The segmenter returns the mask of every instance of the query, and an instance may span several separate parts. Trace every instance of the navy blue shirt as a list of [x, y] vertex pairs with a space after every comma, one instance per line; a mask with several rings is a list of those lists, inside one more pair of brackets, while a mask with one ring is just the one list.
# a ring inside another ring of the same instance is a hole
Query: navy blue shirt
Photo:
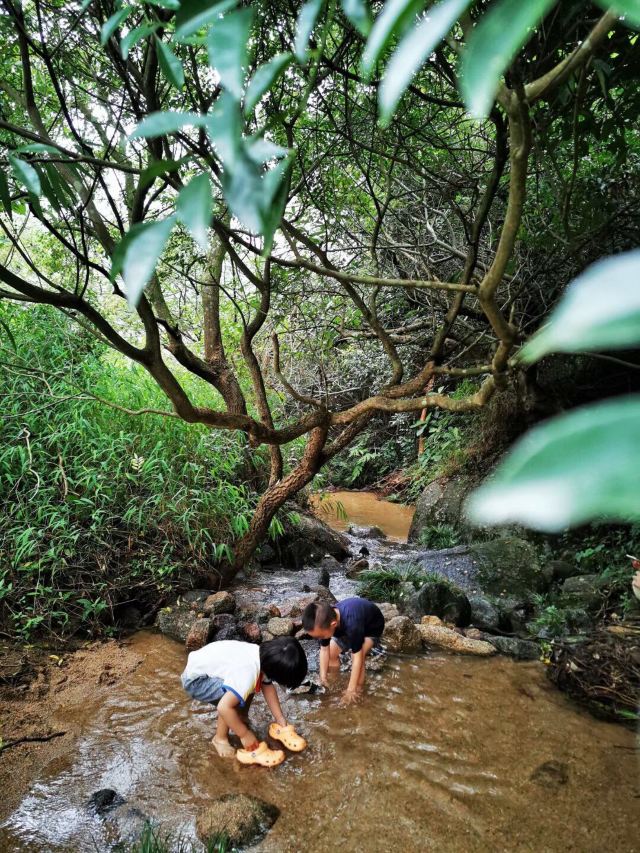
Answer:
[[[351, 597], [338, 602], [333, 608], [340, 613], [340, 621], [333, 636], [341, 641], [341, 645], [346, 645], [355, 653], [361, 651], [365, 637], [378, 638], [383, 634], [385, 622], [382, 612], [375, 604], [367, 599], [356, 597]], [[331, 640], [327, 639], [319, 641], [322, 646], [328, 646]]]

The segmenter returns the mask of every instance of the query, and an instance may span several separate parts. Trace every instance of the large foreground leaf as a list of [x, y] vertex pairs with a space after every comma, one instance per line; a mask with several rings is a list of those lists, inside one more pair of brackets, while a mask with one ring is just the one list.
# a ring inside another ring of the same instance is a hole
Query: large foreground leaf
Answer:
[[214, 3], [207, 0], [183, 0], [176, 16], [176, 25], [175, 40], [179, 41], [188, 38], [204, 27], [220, 18], [221, 14], [238, 5], [238, 0], [223, 0], [222, 2]]
[[367, 79], [372, 76], [377, 62], [394, 35], [402, 34], [407, 25], [411, 23], [416, 15], [424, 7], [424, 0], [387, 0], [384, 6], [375, 21], [364, 50], [361, 63], [362, 73]]
[[596, 262], [571, 283], [547, 323], [522, 350], [521, 357], [531, 363], [550, 352], [559, 351], [567, 352], [610, 348], [617, 349], [630, 347], [640, 344], [640, 249]]
[[468, 514], [475, 522], [493, 524], [517, 522], [532, 528], [552, 532], [598, 519], [628, 521], [640, 521], [640, 395], [581, 408], [536, 427], [517, 443], [491, 479], [472, 495], [467, 505]]
[[557, 0], [503, 0], [489, 7], [472, 33], [462, 59], [460, 85], [465, 102], [471, 114], [479, 118], [485, 118], [492, 107], [501, 74], [507, 69], [518, 50], [527, 42], [535, 27], [555, 4]]
[[210, 180], [206, 172], [194, 177], [180, 192], [176, 205], [177, 216], [189, 231], [202, 250], [206, 250], [208, 243], [208, 231], [211, 224], [212, 208], [212, 197]]
[[111, 275], [113, 280], [117, 275], [121, 275], [124, 281], [129, 305], [134, 306], [138, 304], [143, 290], [150, 280], [155, 270], [156, 264], [162, 253], [176, 220], [174, 215], [165, 220], [134, 224], [113, 251]]
[[610, 0], [594, 0], [598, 5], [607, 10], [611, 9], [621, 15], [625, 16], [625, 22], [636, 28], [640, 28], [640, 0], [615, 0], [615, 2], [610, 2]]
[[296, 33], [294, 46], [294, 50], [296, 57], [301, 64], [305, 64], [307, 57], [307, 46], [323, 4], [323, 0], [309, 0], [303, 6], [299, 14], [296, 26]]
[[387, 124], [414, 75], [446, 35], [456, 21], [469, 4], [471, 0], [444, 0], [428, 10], [427, 16], [403, 38], [387, 65], [379, 91], [379, 108], [380, 120], [383, 125]]
[[244, 76], [248, 64], [247, 47], [253, 16], [253, 10], [249, 8], [227, 14], [223, 18], [213, 24], [209, 34], [208, 41], [209, 64], [217, 70], [222, 86], [238, 100], [242, 98], [244, 87]]

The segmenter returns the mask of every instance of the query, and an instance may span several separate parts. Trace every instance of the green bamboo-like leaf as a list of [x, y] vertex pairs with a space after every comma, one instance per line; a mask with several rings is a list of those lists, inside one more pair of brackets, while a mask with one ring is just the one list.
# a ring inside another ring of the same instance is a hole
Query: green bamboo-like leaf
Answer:
[[323, 5], [323, 0], [308, 0], [303, 6], [299, 14], [296, 25], [296, 33], [294, 45], [294, 52], [296, 57], [300, 64], [306, 64], [308, 43]]
[[132, 6], [125, 6], [113, 14], [102, 26], [100, 40], [102, 45], [104, 46], [110, 38], [126, 19], [134, 10]]
[[33, 166], [27, 162], [22, 160], [12, 153], [9, 156], [9, 161], [14, 175], [19, 182], [24, 185], [26, 189], [37, 197], [41, 194], [41, 188], [39, 176]]
[[284, 212], [288, 195], [292, 162], [290, 157], [280, 162], [266, 173], [263, 178], [264, 185], [262, 227], [262, 233], [264, 241], [262, 253], [264, 257], [268, 257], [272, 248], [275, 233], [281, 222]]
[[208, 244], [208, 234], [211, 222], [213, 207], [210, 179], [206, 173], [195, 176], [181, 191], [176, 202], [176, 211], [178, 218], [189, 231], [193, 238], [203, 251], [206, 251]]
[[189, 155], [177, 160], [163, 160], [155, 162], [145, 168], [140, 177], [140, 184], [142, 188], [149, 186], [159, 176], [165, 174], [169, 174], [179, 170], [179, 169], [193, 158]]
[[232, 168], [223, 170], [222, 177], [222, 185], [225, 198], [233, 215], [255, 234], [261, 233], [263, 229], [263, 217], [261, 205], [263, 186], [259, 167], [251, 161], [247, 154], [241, 149], [238, 153]]
[[263, 164], [275, 159], [281, 159], [289, 154], [289, 149], [284, 148], [261, 136], [249, 137], [246, 141], [246, 150], [252, 160], [258, 164]]
[[161, 70], [167, 81], [177, 89], [183, 89], [185, 80], [183, 67], [181, 61], [173, 52], [169, 46], [156, 36], [155, 40], [158, 54], [158, 59]]
[[446, 35], [456, 21], [469, 5], [472, 0], [444, 0], [428, 10], [427, 17], [423, 18], [401, 41], [387, 65], [379, 91], [379, 112], [381, 125], [387, 125], [401, 98], [418, 70]]
[[188, 38], [196, 33], [202, 28], [219, 19], [222, 14], [238, 5], [239, 0], [223, 0], [223, 2], [212, 3], [207, 0], [185, 0], [181, 4], [180, 10], [176, 13], [176, 30], [174, 38], [177, 42]]
[[612, 3], [607, 0], [595, 0], [595, 2], [605, 10], [611, 10], [624, 17], [626, 23], [635, 28], [640, 28], [640, 0], [616, 0]]
[[253, 75], [249, 83], [245, 97], [244, 103], [246, 115], [250, 115], [253, 110], [263, 96], [274, 84], [278, 78], [290, 64], [293, 59], [293, 54], [289, 52], [277, 55], [267, 63], [260, 66]]
[[342, 0], [342, 7], [345, 15], [362, 36], [367, 37], [371, 29], [373, 20], [372, 14], [367, 0]]
[[176, 221], [176, 216], [171, 216], [164, 220], [134, 224], [113, 251], [111, 273], [112, 280], [119, 275], [123, 277], [129, 305], [134, 308], [139, 302], [142, 292], [154, 273], [157, 264]]
[[38, 167], [34, 167], [38, 175], [40, 181], [42, 194], [46, 197], [50, 204], [56, 211], [60, 211], [61, 205], [59, 200], [50, 182], [47, 174], [44, 169]]
[[209, 64], [217, 70], [222, 86], [239, 101], [243, 97], [245, 72], [248, 64], [247, 53], [247, 48], [253, 16], [253, 9], [246, 8], [228, 14], [223, 18], [212, 25], [207, 41], [209, 57]]
[[134, 46], [142, 40], [154, 32], [160, 26], [159, 22], [152, 24], [145, 24], [131, 30], [120, 40], [120, 51], [123, 59], [127, 59], [129, 53]]
[[143, 0], [144, 3], [164, 9], [175, 11], [180, 9], [181, 5], [179, 0]]
[[546, 324], [527, 344], [519, 355], [524, 361], [532, 362], [551, 352], [571, 352], [604, 349], [621, 349], [640, 345], [640, 249], [597, 261], [571, 283]]
[[129, 139], [144, 138], [153, 138], [176, 132], [186, 126], [200, 127], [206, 125], [207, 117], [195, 113], [171, 111], [163, 111], [150, 114], [137, 126], [130, 136]]
[[501, 0], [491, 6], [481, 18], [471, 35], [461, 63], [460, 86], [465, 103], [470, 113], [477, 118], [487, 117], [493, 104], [500, 77], [520, 49], [529, 39], [533, 30], [558, 0]]
[[59, 155], [60, 151], [58, 148], [52, 145], [41, 143], [29, 143], [15, 149], [15, 154], [30, 153], [49, 153]]
[[516, 444], [492, 477], [473, 494], [467, 506], [468, 515], [476, 522], [494, 524], [517, 522], [536, 529], [554, 532], [595, 519], [640, 521], [640, 489], [638, 478], [640, 467], [640, 395], [626, 398], [587, 406], [546, 422], [532, 430]]
[[0, 201], [6, 212], [11, 218], [12, 212], [11, 200], [8, 182], [6, 176], [3, 171], [0, 171]]
[[425, 5], [424, 0], [387, 0], [382, 10], [375, 21], [364, 50], [361, 63], [362, 74], [368, 79], [373, 75], [376, 64], [392, 38], [402, 34], [406, 28]]
[[242, 149], [242, 117], [239, 105], [233, 95], [228, 92], [224, 92], [217, 100], [213, 113], [207, 117], [206, 127], [211, 140], [214, 144], [217, 152], [226, 169], [232, 169]]
[[72, 185], [62, 180], [55, 165], [51, 163], [44, 163], [43, 168], [55, 193], [56, 197], [60, 200], [61, 206], [68, 207], [76, 202], [76, 195]]

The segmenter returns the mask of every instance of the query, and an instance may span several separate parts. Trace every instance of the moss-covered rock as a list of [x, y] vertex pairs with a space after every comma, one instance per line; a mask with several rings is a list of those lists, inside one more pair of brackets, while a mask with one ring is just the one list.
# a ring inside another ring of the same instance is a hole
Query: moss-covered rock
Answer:
[[477, 564], [477, 579], [483, 591], [496, 594], [506, 594], [520, 596], [535, 592], [541, 592], [545, 590], [547, 583], [535, 550], [532, 544], [518, 537], [505, 537], [489, 541], [474, 543], [469, 547], [470, 554]]
[[471, 607], [468, 599], [463, 590], [445, 579], [435, 576], [430, 578], [413, 594], [400, 598], [398, 604], [399, 610], [418, 622], [423, 615], [434, 615], [447, 622], [463, 627], [469, 625], [471, 620]]
[[196, 817], [196, 831], [199, 838], [206, 844], [212, 843], [226, 836], [231, 846], [243, 847], [256, 842], [267, 833], [279, 816], [279, 809], [275, 806], [255, 797], [242, 794], [228, 794], [210, 802]]

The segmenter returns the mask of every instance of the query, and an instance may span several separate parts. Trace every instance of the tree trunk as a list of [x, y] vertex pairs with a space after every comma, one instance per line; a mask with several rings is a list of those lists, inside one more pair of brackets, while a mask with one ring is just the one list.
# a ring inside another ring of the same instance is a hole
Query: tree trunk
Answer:
[[238, 540], [234, 547], [234, 561], [222, 567], [220, 586], [226, 586], [246, 564], [266, 534], [272, 519], [278, 510], [292, 496], [311, 481], [322, 465], [322, 452], [327, 441], [328, 427], [324, 425], [312, 430], [303, 456], [296, 468], [283, 479], [271, 485], [260, 498], [247, 533]]

